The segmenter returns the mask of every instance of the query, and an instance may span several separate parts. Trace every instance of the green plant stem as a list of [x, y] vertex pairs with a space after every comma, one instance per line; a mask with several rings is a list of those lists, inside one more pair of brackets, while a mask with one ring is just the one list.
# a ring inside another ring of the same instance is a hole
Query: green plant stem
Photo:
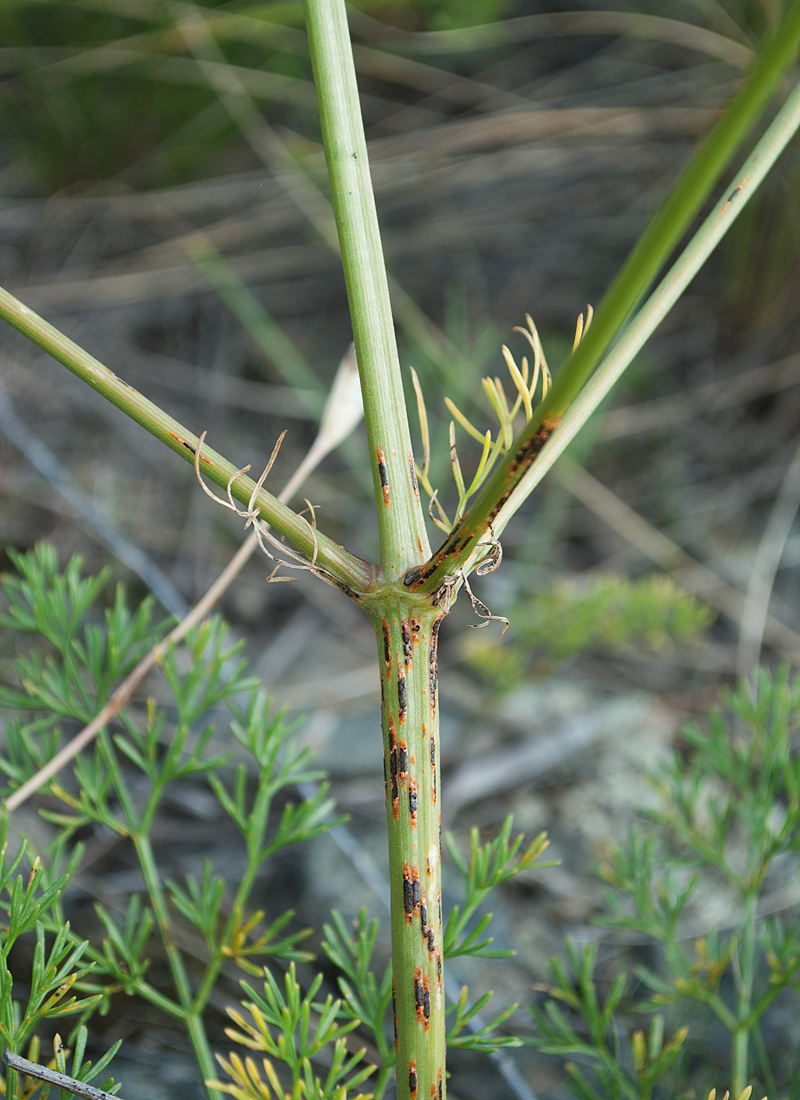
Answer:
[[[164, 995], [144, 979], [139, 979], [136, 983], [136, 992], [155, 1007], [169, 1016], [184, 1023], [185, 1015], [180, 1006], [174, 1001]], [[103, 959], [101, 954], [98, 959], [102, 964]]]
[[344, 0], [303, 0], [329, 175], [360, 374], [379, 528], [383, 580], [390, 582], [400, 579], [407, 569], [426, 560], [430, 550], [418, 491], [384, 260], [372, 187]]
[[361, 604], [376, 629], [382, 685], [382, 714], [388, 823], [398, 1100], [445, 1097], [445, 1015], [442, 956], [438, 714], [436, 704], [438, 630], [445, 613], [430, 595], [421, 599], [403, 590], [402, 578], [408, 569], [425, 560], [430, 552], [416, 479], [382, 250], [368, 164], [344, 0], [305, 0], [304, 8], [361, 381], [381, 544], [381, 582]]
[[604, 359], [593, 376], [570, 407], [553, 434], [513, 492], [496, 521], [495, 533], [499, 536], [509, 520], [610, 391], [688, 286], [755, 193], [777, 159], [800, 128], [800, 82], [792, 91], [777, 116], [691, 241]]
[[[194, 463], [199, 438], [118, 377], [108, 368], [6, 291], [0, 288], [0, 317], [65, 366], [186, 461]], [[335, 583], [352, 595], [366, 591], [372, 583], [375, 568], [344, 549], [322, 533], [312, 529], [308, 523], [262, 487], [254, 502], [261, 511], [261, 517], [298, 550], [328, 574]], [[200, 463], [203, 475], [224, 489], [235, 476], [230, 492], [241, 504], [248, 505], [256, 481], [244, 474], [235, 477], [238, 468], [204, 443]]]
[[471, 558], [498, 516], [598, 363], [694, 217], [772, 95], [797, 52], [800, 35], [800, 0], [793, 0], [779, 27], [758, 53], [744, 83], [686, 168], [639, 240], [597, 310], [588, 333], [558, 373], [547, 396], [512, 445], [462, 519], [425, 566], [407, 572], [404, 583], [415, 592], [435, 592], [448, 576], [453, 576]]
[[374, 1078], [370, 1078], [369, 1086], [376, 1100], [381, 1100], [391, 1079], [394, 1067], [390, 1058], [389, 1061], [384, 1063], [380, 1068]]
[[445, 1016], [442, 947], [440, 831], [441, 827], [437, 687], [437, 659], [438, 631], [445, 614], [425, 600], [389, 593], [371, 603], [368, 612], [376, 629], [382, 685], [382, 718], [388, 830], [398, 1100], [445, 1096]]
[[745, 898], [744, 907], [744, 916], [738, 953], [739, 967], [739, 991], [737, 1021], [738, 1025], [732, 1036], [732, 1088], [734, 1096], [739, 1096], [747, 1085], [749, 1072], [750, 1032], [754, 1024], [752, 1017], [752, 1000], [755, 972], [758, 890], [751, 890]]
[[261, 785], [256, 795], [256, 801], [251, 818], [253, 832], [245, 838], [247, 850], [247, 865], [236, 890], [231, 909], [216, 949], [208, 964], [202, 981], [193, 1002], [193, 1011], [198, 1014], [202, 1013], [216, 983], [219, 972], [226, 958], [224, 948], [241, 924], [256, 878], [258, 870], [263, 861], [262, 848], [273, 794], [265, 785]]
[[[136, 833], [133, 838], [142, 874], [152, 907], [179, 1003], [183, 1011], [182, 1015], [204, 1083], [216, 1077], [216, 1069], [200, 1011], [194, 1002], [191, 987], [182, 956], [173, 939], [170, 916], [149, 838], [145, 833]], [[217, 1091], [206, 1086], [212, 1100], [220, 1095]]]

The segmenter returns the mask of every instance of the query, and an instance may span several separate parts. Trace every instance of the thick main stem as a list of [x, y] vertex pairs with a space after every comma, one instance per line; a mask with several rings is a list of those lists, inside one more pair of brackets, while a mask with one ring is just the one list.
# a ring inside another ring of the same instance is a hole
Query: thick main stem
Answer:
[[416, 481], [411, 443], [385, 268], [348, 27], [345, 0], [304, 0], [304, 10], [324, 143], [360, 375], [380, 536], [382, 573], [387, 581], [396, 582], [409, 567], [424, 561], [430, 552]]
[[438, 634], [444, 613], [427, 602], [395, 596], [374, 604], [370, 611], [376, 630], [381, 671], [383, 728], [391, 895], [392, 950], [398, 1100], [439, 1100], [445, 1096], [445, 1008], [443, 983], [441, 889], [441, 817], [437, 691], [437, 654]]

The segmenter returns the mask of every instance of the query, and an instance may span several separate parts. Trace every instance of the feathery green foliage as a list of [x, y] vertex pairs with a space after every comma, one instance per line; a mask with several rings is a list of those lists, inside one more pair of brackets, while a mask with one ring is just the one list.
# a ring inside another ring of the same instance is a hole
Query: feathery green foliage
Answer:
[[[351, 931], [337, 911], [325, 929], [323, 948], [339, 972], [340, 998], [318, 1002], [320, 974], [303, 990], [293, 964], [312, 959], [300, 945], [310, 930], [295, 929], [292, 910], [269, 921], [247, 906], [258, 874], [279, 849], [316, 837], [337, 823], [323, 782], [313, 797], [274, 808], [276, 796], [298, 784], [321, 779], [306, 750], [295, 751], [284, 719], [246, 673], [219, 620], [212, 620], [190, 637], [188, 667], [171, 651], [159, 669], [172, 703], [159, 706], [150, 698], [144, 715], [124, 708], [111, 730], [102, 731], [93, 751], [74, 761], [74, 782], [52, 781], [49, 793], [61, 806], [40, 811], [53, 828], [53, 842], [33, 862], [28, 882], [17, 873], [26, 858], [25, 846], [2, 871], [0, 906], [10, 917], [2, 938], [3, 982], [0, 992], [0, 1035], [12, 1050], [25, 1048], [34, 1062], [40, 1049], [39, 1022], [68, 1015], [80, 1018], [67, 1041], [86, 1046], [85, 1023], [96, 1010], [107, 1012], [116, 995], [138, 996], [185, 1024], [211, 1091], [249, 1100], [303, 1098], [307, 1100], [349, 1100], [376, 1069], [360, 1053], [347, 1054], [344, 1037], [356, 1027], [371, 1036], [381, 1060], [368, 1096], [382, 1097], [395, 1067], [389, 1007], [392, 999], [391, 964], [377, 977], [371, 963], [380, 925], [362, 910]], [[13, 559], [19, 572], [1, 577], [8, 608], [0, 618], [16, 644], [15, 677], [0, 687], [0, 704], [8, 713], [0, 769], [7, 778], [6, 794], [20, 786], [62, 746], [65, 720], [89, 721], [118, 682], [166, 630], [154, 620], [150, 598], [131, 611], [120, 585], [101, 625], [100, 611], [108, 573], [85, 577], [78, 556], [61, 572], [54, 549], [45, 543]], [[162, 884], [150, 838], [164, 794], [173, 783], [206, 782], [241, 838], [246, 867], [239, 882], [226, 880], [206, 859], [201, 875]], [[493, 889], [527, 867], [538, 866], [546, 844], [543, 834], [524, 849], [508, 818], [497, 835], [484, 843], [474, 830], [467, 861], [448, 836], [448, 847], [464, 883], [465, 897], [448, 915], [444, 954], [502, 958], [510, 952], [491, 949], [490, 914], [472, 920]], [[65, 918], [64, 895], [84, 853], [74, 834], [90, 825], [104, 825], [133, 846], [147, 888], [113, 912], [98, 904], [96, 936], [79, 941]], [[203, 1023], [205, 1009], [226, 960], [264, 981], [262, 993], [243, 981], [245, 1002], [229, 1013], [236, 1026], [226, 1032], [233, 1041], [266, 1055], [260, 1065], [234, 1054], [218, 1059], [230, 1082], [215, 1080]], [[522, 1042], [500, 1030], [517, 1006], [512, 1006], [478, 1029], [468, 1026], [492, 995], [486, 993], [469, 1006], [466, 987], [451, 1010], [450, 1046], [486, 1052]], [[7, 958], [19, 938], [35, 939], [31, 989], [25, 1009], [16, 1003]], [[205, 945], [204, 971], [192, 980], [172, 929], [192, 927]], [[220, 702], [230, 711], [229, 728], [242, 760], [215, 751], [218, 725], [211, 715]], [[151, 983], [148, 972], [158, 934], [171, 967], [172, 989]], [[323, 1048], [330, 1048], [330, 1069], [322, 1080], [311, 1064]], [[263, 961], [269, 959], [289, 962], [282, 986]], [[288, 1067], [291, 1083], [282, 1085], [276, 1062]], [[92, 1072], [105, 1068], [112, 1051]], [[73, 1075], [81, 1078], [81, 1054]]]
[[659, 574], [632, 579], [611, 575], [558, 578], [516, 602], [509, 614], [512, 629], [506, 643], [477, 633], [463, 645], [468, 660], [497, 690], [510, 690], [528, 676], [549, 674], [577, 655], [593, 651], [622, 652], [634, 646], [644, 646], [655, 654], [675, 644], [697, 644], [713, 618], [713, 613], [668, 577]]
[[[779, 1006], [797, 1020], [800, 985], [800, 912], [794, 899], [775, 905], [790, 882], [796, 881], [800, 851], [800, 762], [793, 742], [800, 724], [800, 679], [784, 668], [773, 677], [763, 669], [754, 688], [745, 683], [723, 695], [724, 708], [712, 712], [706, 724], [684, 728], [684, 744], [653, 778], [661, 798], [657, 809], [648, 813], [648, 822], [615, 851], [600, 873], [609, 886], [599, 924], [621, 935], [652, 946], [649, 963], [634, 967], [634, 982], [619, 972], [603, 995], [594, 974], [598, 946], [568, 944], [567, 961], [554, 960], [545, 1003], [532, 1009], [540, 1032], [535, 1044], [544, 1051], [577, 1059], [568, 1066], [576, 1096], [584, 1100], [649, 1100], [657, 1082], [675, 1095], [693, 1085], [693, 1063], [706, 1064], [710, 1024], [729, 1035], [728, 1067], [735, 1096], [755, 1077], [774, 1099], [795, 1096], [800, 1080], [800, 1063], [796, 1047], [771, 1042], [768, 1035], [770, 1012]], [[703, 916], [712, 898], [726, 919], [706, 924]], [[641, 1021], [644, 1013], [653, 1017], [647, 1034]]]
[[[171, 649], [159, 669], [170, 703], [166, 707], [149, 700], [145, 715], [125, 707], [112, 727], [101, 732], [93, 750], [74, 761], [74, 782], [52, 781], [49, 791], [61, 808], [42, 811], [54, 830], [53, 844], [34, 861], [29, 883], [13, 878], [25, 855], [21, 850], [5, 876], [10, 923], [2, 938], [4, 958], [22, 934], [36, 935], [33, 993], [28, 1011], [15, 1014], [10, 975], [0, 996], [5, 1041], [15, 1050], [30, 1041], [38, 1019], [77, 1013], [84, 1020], [119, 992], [139, 996], [186, 1025], [204, 1078], [213, 1077], [213, 1064], [202, 1018], [224, 962], [231, 960], [248, 973], [263, 975], [263, 959], [308, 960], [311, 956], [299, 946], [309, 931], [295, 927], [291, 910], [269, 921], [249, 904], [258, 875], [276, 851], [319, 835], [338, 822], [324, 781], [311, 798], [285, 801], [279, 811], [275, 798], [300, 783], [321, 780], [307, 750], [296, 750], [283, 716], [249, 677], [220, 620], [203, 623], [188, 640], [189, 665]], [[17, 643], [14, 682], [0, 686], [0, 705], [9, 712], [0, 769], [8, 779], [7, 793], [23, 784], [63, 744], [65, 721], [87, 722], [107, 699], [114, 685], [163, 634], [165, 626], [154, 624], [150, 599], [131, 612], [120, 586], [101, 626], [98, 605], [108, 577], [85, 578], [77, 557], [60, 573], [53, 548], [42, 544], [29, 554], [14, 556], [20, 576], [4, 576], [1, 583], [9, 605], [3, 620]], [[241, 838], [245, 867], [238, 881], [227, 881], [206, 861], [201, 877], [188, 875], [183, 883], [161, 882], [151, 835], [161, 801], [173, 783], [206, 782]], [[104, 825], [130, 844], [146, 885], [143, 896], [135, 892], [116, 913], [98, 906], [98, 942], [78, 941], [65, 920], [62, 897], [69, 878], [79, 867], [83, 848], [72, 841], [76, 832], [90, 825]], [[205, 946], [201, 975], [190, 980], [186, 959], [170, 929], [180, 924], [193, 927]], [[238, 764], [215, 748], [218, 704], [229, 709], [229, 728], [240, 755]], [[147, 974], [158, 934], [171, 971], [171, 989], [155, 988]], [[73, 983], [83, 996], [63, 1001]]]

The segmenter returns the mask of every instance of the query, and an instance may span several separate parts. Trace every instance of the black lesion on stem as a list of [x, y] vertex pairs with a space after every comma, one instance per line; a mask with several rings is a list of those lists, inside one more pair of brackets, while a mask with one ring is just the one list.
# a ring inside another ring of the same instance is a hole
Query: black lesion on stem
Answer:
[[415, 590], [446, 564], [449, 559], [458, 557], [471, 542], [480, 538], [491, 528], [493, 522], [508, 500], [525, 470], [530, 467], [555, 429], [560, 419], [560, 415], [547, 417], [535, 433], [523, 443], [511, 459], [505, 475], [505, 488], [478, 529], [471, 523], [469, 510], [464, 515], [461, 521], [450, 533], [445, 541], [426, 563], [407, 571], [403, 579], [404, 586]]
[[412, 663], [412, 652], [411, 631], [408, 619], [403, 619], [401, 623], [401, 629], [404, 661], [407, 667]]
[[438, 678], [438, 635], [443, 619], [439, 618], [432, 623], [431, 634], [431, 642], [429, 662], [429, 695], [431, 710], [435, 712], [436, 704], [436, 697]]
[[398, 708], [398, 716], [400, 724], [404, 722], [407, 714], [407, 683], [404, 675], [399, 675], [397, 682]]

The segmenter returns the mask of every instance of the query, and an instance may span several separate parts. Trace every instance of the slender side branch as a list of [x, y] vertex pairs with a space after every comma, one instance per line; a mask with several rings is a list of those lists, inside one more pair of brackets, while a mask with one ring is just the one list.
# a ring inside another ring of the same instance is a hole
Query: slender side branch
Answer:
[[[70, 370], [185, 460], [194, 464], [198, 437], [117, 376], [108, 368], [6, 291], [0, 288], [0, 317]], [[299, 551], [310, 559], [316, 554], [316, 565], [328, 574], [335, 583], [352, 596], [368, 591], [374, 579], [374, 567], [353, 555], [318, 531], [313, 531], [308, 523], [266, 490], [262, 488], [255, 497], [254, 506], [260, 509], [262, 519], [271, 525]], [[203, 474], [225, 490], [238, 468], [209, 447], [203, 444], [200, 463]], [[232, 495], [243, 504], [249, 503], [256, 483], [244, 473], [235, 478], [231, 487]]]
[[759, 52], [743, 86], [679, 178], [596, 311], [591, 328], [558, 373], [549, 392], [467, 512], [435, 554], [420, 568], [408, 570], [403, 582], [412, 591], [423, 593], [435, 592], [476, 554], [476, 549], [540, 453], [584, 384], [694, 217], [797, 54], [800, 37], [800, 0], [792, 0], [783, 21]]
[[380, 536], [384, 581], [397, 581], [409, 567], [425, 561], [430, 551], [415, 475], [411, 441], [393, 323], [386, 272], [373, 193], [344, 0], [305, 0], [304, 8], [326, 154], [361, 381]]
[[686, 289], [758, 188], [779, 156], [800, 128], [800, 83], [798, 83], [756, 147], [740, 169], [698, 231], [604, 359], [596, 372], [569, 408], [553, 434], [515, 488], [495, 523], [495, 532], [499, 536], [509, 520], [609, 392]]

